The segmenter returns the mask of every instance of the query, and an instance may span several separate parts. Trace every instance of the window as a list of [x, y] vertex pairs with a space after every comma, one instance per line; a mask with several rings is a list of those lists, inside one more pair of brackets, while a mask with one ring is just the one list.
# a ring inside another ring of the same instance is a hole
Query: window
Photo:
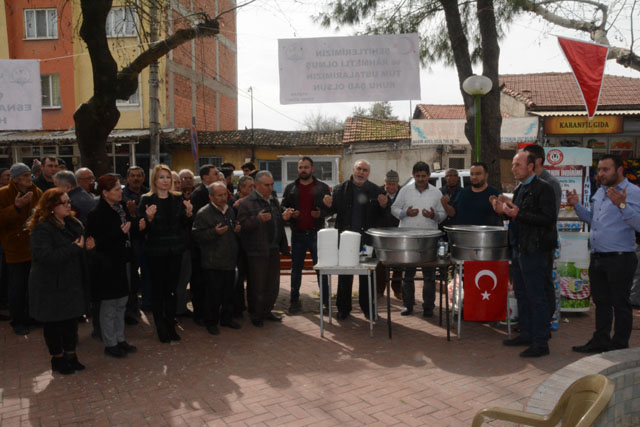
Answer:
[[464, 169], [465, 165], [465, 158], [451, 157], [449, 159], [449, 168], [462, 169]]
[[60, 108], [61, 106], [59, 74], [50, 74], [41, 76], [42, 100], [42, 108]]
[[115, 7], [109, 12], [106, 23], [106, 31], [107, 37], [133, 37], [137, 36], [135, 18], [131, 8]]
[[[319, 179], [323, 181], [332, 181], [334, 177], [333, 174], [333, 166], [334, 162], [330, 161], [314, 161], [314, 175]], [[296, 180], [298, 177], [298, 160], [286, 160], [287, 176], [287, 180], [288, 182]]]
[[124, 107], [125, 106], [137, 106], [139, 103], [139, 89], [136, 89], [136, 92], [130, 96], [128, 100], [122, 100], [118, 99], [115, 105]]
[[281, 194], [283, 190], [282, 181], [282, 164], [280, 160], [260, 160], [259, 163], [258, 169], [268, 171], [272, 174], [274, 181], [274, 191], [279, 194]]
[[200, 157], [198, 158], [199, 162], [199, 166], [201, 167], [207, 164], [210, 164], [218, 168], [223, 162], [223, 158], [221, 157]]
[[56, 39], [58, 35], [57, 32], [57, 9], [24, 9], [25, 27], [25, 39]]

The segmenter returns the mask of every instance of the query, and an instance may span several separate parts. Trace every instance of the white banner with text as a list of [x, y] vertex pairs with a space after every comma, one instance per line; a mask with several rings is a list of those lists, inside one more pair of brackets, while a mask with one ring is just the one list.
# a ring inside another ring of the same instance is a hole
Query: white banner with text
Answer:
[[417, 34], [402, 34], [398, 35], [380, 35], [295, 39], [278, 39], [279, 58], [280, 104], [380, 101], [420, 99], [419, 42]]
[[[416, 119], [411, 121], [411, 145], [448, 145], [469, 144], [464, 131], [466, 119]], [[501, 144], [514, 144], [528, 142], [536, 142], [538, 134], [538, 117], [522, 117], [520, 118], [503, 118], [501, 128]]]
[[40, 72], [40, 65], [38, 60], [0, 60], [0, 130], [35, 130], [42, 129], [42, 96]]

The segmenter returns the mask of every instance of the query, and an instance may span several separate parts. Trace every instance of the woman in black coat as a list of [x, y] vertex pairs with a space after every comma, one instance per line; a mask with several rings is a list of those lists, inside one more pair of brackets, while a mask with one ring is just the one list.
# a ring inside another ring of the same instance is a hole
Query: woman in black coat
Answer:
[[95, 252], [92, 265], [92, 282], [94, 291], [100, 303], [99, 315], [102, 340], [105, 346], [105, 354], [115, 357], [120, 358], [136, 351], [136, 347], [127, 343], [124, 335], [125, 313], [130, 288], [127, 267], [132, 257], [130, 236], [138, 232], [139, 227], [144, 228], [144, 220], [133, 222], [125, 205], [122, 204], [122, 189], [118, 177], [113, 174], [107, 174], [98, 178], [97, 182], [100, 199], [96, 207], [89, 213], [87, 223], [87, 235], [95, 240]]
[[[32, 254], [32, 260], [29, 278], [29, 315], [43, 324], [44, 338], [51, 356], [52, 370], [66, 375], [85, 368], [78, 360], [76, 353], [77, 337], [77, 319], [85, 312], [84, 291], [85, 271], [83, 251], [85, 247], [84, 230], [81, 222], [71, 215], [71, 207], [68, 195], [60, 188], [51, 188], [43, 194], [28, 225], [31, 230], [30, 243]], [[86, 249], [93, 249], [92, 239], [87, 239]]]
[[177, 341], [181, 338], [175, 330], [176, 298], [176, 292], [180, 271], [182, 255], [185, 249], [185, 233], [191, 228], [192, 204], [187, 200], [183, 200], [180, 194], [171, 191], [172, 178], [171, 171], [166, 165], [159, 164], [153, 169], [150, 181], [151, 191], [142, 197], [138, 209], [138, 217], [145, 219], [146, 223], [143, 248], [152, 283], [152, 308], [158, 336], [161, 342], [168, 343], [172, 340]]

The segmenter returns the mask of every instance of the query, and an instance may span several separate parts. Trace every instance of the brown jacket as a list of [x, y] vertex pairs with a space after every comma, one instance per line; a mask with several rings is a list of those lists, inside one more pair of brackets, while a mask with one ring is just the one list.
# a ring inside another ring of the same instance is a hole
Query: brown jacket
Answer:
[[8, 264], [13, 264], [31, 261], [30, 233], [25, 224], [31, 215], [43, 192], [37, 186], [33, 185], [29, 191], [32, 191], [34, 195], [29, 206], [18, 209], [15, 206], [15, 200], [19, 192], [12, 178], [7, 186], [0, 188], [0, 240]]

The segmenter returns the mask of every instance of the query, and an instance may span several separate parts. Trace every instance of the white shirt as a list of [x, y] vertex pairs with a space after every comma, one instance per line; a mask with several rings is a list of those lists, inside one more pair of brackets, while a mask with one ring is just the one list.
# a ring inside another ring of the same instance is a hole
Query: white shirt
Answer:
[[[446, 219], [447, 215], [441, 203], [442, 193], [435, 187], [429, 184], [427, 188], [422, 192], [418, 191], [415, 185], [409, 185], [402, 188], [391, 208], [391, 214], [400, 220], [399, 227], [404, 227], [430, 229], [437, 229], [440, 222]], [[435, 217], [432, 219], [425, 217], [422, 213], [422, 209], [430, 210], [432, 207], [435, 212]], [[418, 216], [413, 217], [407, 216], [407, 211], [410, 206], [419, 210]]]

